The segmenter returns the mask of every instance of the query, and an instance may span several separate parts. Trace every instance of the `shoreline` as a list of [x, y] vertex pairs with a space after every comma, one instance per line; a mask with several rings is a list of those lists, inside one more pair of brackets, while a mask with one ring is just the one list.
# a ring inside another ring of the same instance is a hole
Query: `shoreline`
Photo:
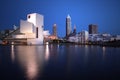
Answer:
[[[97, 43], [82, 43], [68, 42], [49, 42], [49, 44], [41, 44], [44, 45], [56, 44], [60, 44], [63, 45], [61, 44], [70, 45], [87, 45], [92, 46], [92, 45], [96, 46], [109, 47], [118, 47], [119, 49], [120, 45], [120, 41], [115, 41], [117, 42], [112, 42], [111, 44], [111, 42]], [[20, 44], [0, 44], [0, 46], [14, 45], [17, 46], [21, 45], [26, 46], [40, 46], [38, 45], [34, 45]]]

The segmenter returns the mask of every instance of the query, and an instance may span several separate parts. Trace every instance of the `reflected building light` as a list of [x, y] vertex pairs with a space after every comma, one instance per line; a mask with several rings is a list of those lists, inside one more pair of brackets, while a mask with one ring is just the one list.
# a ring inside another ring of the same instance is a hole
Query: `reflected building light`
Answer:
[[38, 53], [37, 55], [38, 51], [38, 49], [34, 46], [23, 46], [25, 47], [21, 46], [18, 46], [16, 50], [18, 51], [18, 54], [17, 54], [21, 67], [22, 67], [25, 74], [25, 76], [27, 79], [28, 80], [37, 80], [38, 76], [40, 76], [40, 74], [42, 70], [42, 61], [43, 60], [39, 59]]
[[15, 45], [11, 45], [11, 57], [13, 63], [15, 58], [14, 46]]
[[57, 46], [59, 49], [59, 44]]
[[49, 45], [51, 50], [55, 49], [53, 48], [53, 44], [52, 44], [50, 45]]
[[26, 71], [28, 79], [29, 80], [35, 80], [37, 78], [38, 72], [38, 68], [37, 63], [36, 63], [33, 61], [29, 62], [28, 61], [27, 67], [27, 71]]
[[93, 49], [93, 45], [91, 45], [92, 50]]
[[44, 46], [46, 47], [45, 50], [45, 60], [47, 61], [49, 58], [49, 45]]
[[85, 45], [85, 52], [87, 55], [88, 51], [88, 45]]
[[103, 62], [105, 58], [106, 48], [106, 47], [102, 47], [103, 55]]
[[103, 55], [103, 57], [105, 57], [105, 53], [106, 49], [105, 47], [102, 47]]
[[88, 58], [89, 50], [87, 49], [89, 49], [87, 44], [86, 46], [85, 44], [85, 56], [84, 60], [85, 62], [83, 63], [87, 64], [88, 60]]
[[39, 72], [38, 67], [39, 65], [37, 61], [37, 55], [33, 52], [35, 52], [35, 49], [34, 48], [30, 50], [27, 50], [30, 48], [27, 48], [26, 59], [27, 57], [26, 62], [26, 72], [28, 80], [36, 80], [36, 79], [38, 76], [38, 70]]
[[78, 45], [75, 45], [75, 47], [78, 47]]
[[59, 47], [60, 47], [58, 43], [57, 48], [57, 52], [59, 52]]
[[75, 52], [73, 53], [77, 53], [77, 49], [79, 49], [77, 47], [79, 46], [75, 44], [74, 46]]
[[103, 51], [104, 54], [106, 49], [105, 47], [102, 47]]
[[88, 48], [88, 45], [85, 45], [85, 48]]

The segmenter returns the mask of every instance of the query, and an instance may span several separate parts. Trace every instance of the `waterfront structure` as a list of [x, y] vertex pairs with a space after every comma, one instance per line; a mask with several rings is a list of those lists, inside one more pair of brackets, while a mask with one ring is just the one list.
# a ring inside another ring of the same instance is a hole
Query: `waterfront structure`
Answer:
[[89, 34], [89, 42], [94, 42], [103, 41], [103, 39], [102, 35], [98, 34]]
[[16, 38], [19, 39], [17, 38], [22, 39], [27, 39], [27, 44], [43, 44], [43, 40], [44, 36], [43, 33], [44, 19], [43, 15], [41, 15], [37, 13], [31, 13], [33, 14], [28, 14], [27, 16], [27, 20], [21, 20], [20, 23], [20, 34], [17, 34], [13, 35], [13, 38]]
[[88, 31], [84, 30], [79, 33], [80, 36], [79, 40], [80, 38], [80, 43], [88, 43], [88, 39], [89, 35]]
[[82, 43], [83, 44], [88, 43], [89, 34], [88, 31], [82, 30], [84, 31], [82, 31], [75, 35], [70, 36], [68, 39], [69, 42]]
[[71, 33], [71, 18], [69, 14], [68, 15], [66, 19], [66, 37], [70, 37], [69, 36]]
[[69, 42], [73, 42], [78, 43], [79, 42], [79, 38], [78, 35], [74, 35], [76, 36], [70, 36], [68, 39]]
[[44, 23], [44, 19], [43, 15], [37, 14], [38, 13], [34, 13], [32, 14], [28, 14], [27, 17], [27, 21], [33, 23], [35, 27], [36, 28], [32, 30], [35, 31], [36, 37], [35, 39], [31, 39], [29, 40], [28, 38], [28, 41], [32, 42], [34, 44], [43, 44], [43, 29]]
[[98, 26], [94, 24], [91, 24], [87, 27], [89, 27], [89, 34], [97, 34], [98, 32]]
[[49, 38], [50, 34], [48, 30], [44, 31], [43, 30], [44, 42], [44, 43], [49, 42]]
[[106, 34], [89, 34], [89, 41], [92, 42], [105, 42], [112, 41], [116, 38], [112, 37], [110, 34], [104, 33]]
[[43, 31], [43, 34], [44, 38], [48, 38], [46, 37], [50, 36], [49, 30], [45, 30], [47, 31]]
[[120, 40], [120, 35], [116, 35], [115, 39], [118, 40]]
[[47, 38], [50, 40], [55, 40], [59, 38], [53, 35], [51, 35]]

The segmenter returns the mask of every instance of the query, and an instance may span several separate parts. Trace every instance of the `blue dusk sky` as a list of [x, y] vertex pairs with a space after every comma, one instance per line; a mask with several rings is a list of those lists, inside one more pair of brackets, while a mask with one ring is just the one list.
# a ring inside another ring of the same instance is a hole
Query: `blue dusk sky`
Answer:
[[30, 13], [38, 13], [44, 15], [44, 29], [47, 30], [49, 30], [51, 34], [52, 32], [52, 28], [54, 23], [58, 24], [57, 25], [57, 29], [58, 33], [59, 36], [64, 37], [66, 32], [65, 24], [66, 18], [68, 14], [71, 16], [72, 26], [72, 30], [75, 24], [78, 32], [82, 31], [83, 30], [88, 30], [88, 25], [91, 24], [97, 24], [98, 26], [98, 32], [101, 33], [120, 34], [120, 0], [0, 0], [0, 30], [7, 29], [12, 29], [13, 27], [13, 25], [19, 26], [20, 25], [20, 21], [21, 19], [26, 20], [26, 15]]

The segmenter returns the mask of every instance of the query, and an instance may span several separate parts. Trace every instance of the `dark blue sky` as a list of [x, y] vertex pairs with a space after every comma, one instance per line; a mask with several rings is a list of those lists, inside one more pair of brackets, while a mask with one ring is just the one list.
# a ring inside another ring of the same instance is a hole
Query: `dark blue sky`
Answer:
[[77, 32], [80, 32], [82, 30], [88, 30], [88, 25], [92, 23], [93, 24], [97, 24], [100, 33], [101, 33], [120, 34], [120, 0], [0, 0], [0, 30], [5, 29], [12, 29], [14, 24], [17, 26], [21, 25], [20, 24], [20, 19], [26, 20], [26, 15], [30, 13], [34, 13], [35, 12], [44, 15], [44, 29], [50, 30], [51, 33], [54, 22], [55, 23], [57, 24], [58, 34], [60, 36], [65, 36], [65, 23], [66, 17], [69, 13], [70, 14], [72, 21], [72, 30], [75, 23], [77, 30]]

